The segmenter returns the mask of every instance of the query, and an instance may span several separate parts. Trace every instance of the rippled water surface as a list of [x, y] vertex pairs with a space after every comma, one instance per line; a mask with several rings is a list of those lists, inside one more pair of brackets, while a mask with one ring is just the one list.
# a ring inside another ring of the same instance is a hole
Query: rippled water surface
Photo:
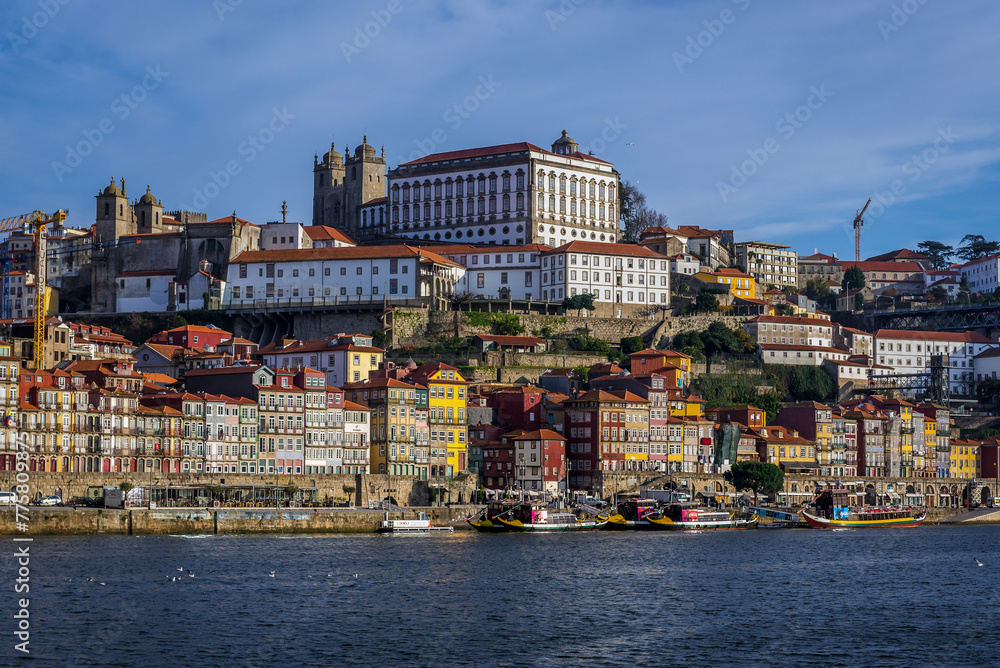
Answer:
[[[320, 536], [88, 537], [37, 538], [32, 545], [32, 657], [39, 665], [150, 666], [664, 666], [1000, 666], [1000, 526], [836, 532], [804, 530], [701, 533], [583, 533], [559, 535]], [[13, 640], [5, 633], [4, 665], [11, 663]], [[14, 596], [8, 593], [4, 619], [14, 610]], [[9, 557], [4, 560], [7, 574], [14, 571]]]

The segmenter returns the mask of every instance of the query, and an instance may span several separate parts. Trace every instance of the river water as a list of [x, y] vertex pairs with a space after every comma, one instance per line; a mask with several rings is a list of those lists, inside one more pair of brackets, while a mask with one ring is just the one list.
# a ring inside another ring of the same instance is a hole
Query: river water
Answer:
[[[667, 532], [486, 535], [467, 532], [425, 536], [109, 536], [36, 538], [31, 545], [31, 658], [46, 666], [782, 666], [1000, 666], [1000, 526], [924, 527], [916, 529], [853, 531], [783, 530], [683, 534]], [[3, 666], [13, 663], [13, 621], [6, 622]], [[3, 619], [15, 610], [14, 594], [8, 594]], [[13, 581], [13, 560], [7, 555], [4, 566]]]

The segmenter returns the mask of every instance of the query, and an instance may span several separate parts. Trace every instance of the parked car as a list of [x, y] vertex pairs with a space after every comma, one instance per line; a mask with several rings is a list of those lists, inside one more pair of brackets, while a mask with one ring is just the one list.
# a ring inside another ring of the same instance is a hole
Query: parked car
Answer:
[[12, 505], [16, 504], [17, 500], [17, 495], [12, 492], [4, 492], [0, 491], [0, 505]]
[[36, 505], [47, 506], [62, 506], [63, 504], [61, 496], [57, 495], [50, 495], [40, 499], [36, 501]]
[[74, 497], [70, 500], [69, 505], [73, 507], [98, 507], [102, 505], [95, 500], [85, 497]]

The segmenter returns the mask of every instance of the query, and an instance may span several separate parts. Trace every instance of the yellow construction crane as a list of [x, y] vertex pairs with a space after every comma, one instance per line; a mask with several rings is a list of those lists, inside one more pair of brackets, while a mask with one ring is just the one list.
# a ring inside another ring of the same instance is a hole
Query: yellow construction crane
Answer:
[[860, 248], [861, 227], [863, 226], [863, 216], [871, 201], [869, 197], [868, 200], [863, 208], [856, 216], [853, 223], [855, 234], [855, 255], [856, 263], [860, 263], [861, 259]]
[[[9, 232], [27, 225], [32, 226], [34, 246], [34, 268], [36, 292], [35, 296], [33, 357], [35, 369], [43, 369], [45, 362], [45, 349], [46, 335], [45, 330], [47, 285], [46, 246], [46, 229], [48, 224], [65, 220], [68, 212], [61, 209], [51, 215], [37, 211], [0, 221], [0, 233]], [[9, 272], [9, 264], [4, 270]]]

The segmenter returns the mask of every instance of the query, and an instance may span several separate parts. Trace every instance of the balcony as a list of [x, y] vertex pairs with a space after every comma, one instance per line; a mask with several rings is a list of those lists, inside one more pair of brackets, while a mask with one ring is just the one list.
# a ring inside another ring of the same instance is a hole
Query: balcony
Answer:
[[936, 435], [939, 436], [950, 436], [951, 432], [950, 428], [948, 428], [942, 429], [940, 428], [936, 430]]

